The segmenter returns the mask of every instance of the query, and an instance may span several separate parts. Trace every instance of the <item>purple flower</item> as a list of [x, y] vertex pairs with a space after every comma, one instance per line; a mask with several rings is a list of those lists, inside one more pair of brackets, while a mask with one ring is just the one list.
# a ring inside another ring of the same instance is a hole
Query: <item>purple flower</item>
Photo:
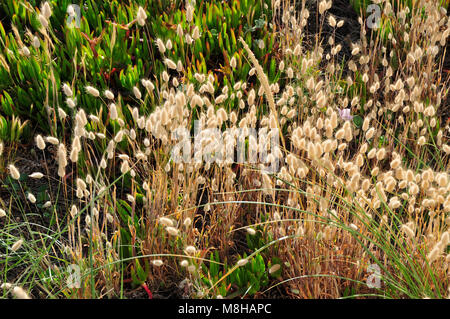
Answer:
[[353, 118], [353, 117], [350, 113], [350, 109], [346, 108], [342, 110], [341, 109], [337, 109], [339, 110], [339, 114], [342, 119], [345, 120], [352, 120]]

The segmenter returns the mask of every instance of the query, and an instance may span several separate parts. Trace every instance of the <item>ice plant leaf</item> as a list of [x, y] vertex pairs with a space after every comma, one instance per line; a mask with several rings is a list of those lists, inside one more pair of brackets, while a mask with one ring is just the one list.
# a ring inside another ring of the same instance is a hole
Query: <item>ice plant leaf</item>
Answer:
[[363, 124], [363, 120], [359, 115], [355, 115], [354, 117], [353, 115], [353, 121], [355, 125], [357, 128], [361, 128]]

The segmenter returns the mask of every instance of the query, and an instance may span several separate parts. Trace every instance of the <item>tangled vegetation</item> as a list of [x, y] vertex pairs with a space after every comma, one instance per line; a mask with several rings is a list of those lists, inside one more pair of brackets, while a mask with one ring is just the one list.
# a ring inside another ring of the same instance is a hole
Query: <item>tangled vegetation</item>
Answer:
[[448, 1], [408, 0], [373, 0], [381, 15], [374, 18], [367, 9], [368, 1], [326, 0], [272, 0], [186, 1], [173, 0], [85, 1], [79, 7], [70, 0], [4, 0], [0, 5], [0, 291], [3, 297], [28, 298], [450, 298], [450, 196], [448, 70], [445, 63], [450, 32]]

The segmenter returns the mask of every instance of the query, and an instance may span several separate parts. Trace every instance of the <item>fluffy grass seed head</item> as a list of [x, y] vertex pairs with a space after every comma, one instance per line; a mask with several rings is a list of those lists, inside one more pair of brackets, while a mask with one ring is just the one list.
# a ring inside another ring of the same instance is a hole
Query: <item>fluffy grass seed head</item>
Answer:
[[20, 299], [31, 299], [31, 298], [24, 289], [18, 286], [15, 286], [12, 291], [12, 294], [15, 298]]
[[95, 88], [92, 86], [86, 86], [85, 88], [87, 93], [95, 97], [99, 97], [100, 96], [100, 92]]
[[18, 169], [12, 164], [11, 164], [8, 166], [11, 177], [16, 180], [19, 180], [20, 176], [20, 173]]
[[165, 59], [165, 63], [169, 69], [171, 69], [176, 70], [177, 68], [177, 67], [176, 63], [171, 60], [167, 58]]
[[185, 249], [186, 254], [191, 255], [191, 256], [195, 254], [197, 250], [196, 249], [194, 246], [187, 246]]
[[109, 90], [105, 90], [104, 93], [104, 95], [107, 99], [112, 100], [115, 98], [114, 94], [113, 92]]
[[166, 50], [166, 48], [163, 41], [159, 38], [156, 40], [156, 44], [161, 54], [164, 54]]
[[246, 265], [248, 263], [248, 259], [246, 258], [242, 259], [241, 259], [237, 262], [237, 266], [239, 267], [242, 267]]
[[41, 6], [40, 11], [43, 16], [47, 19], [49, 19], [51, 17], [52, 13], [51, 7], [48, 1], [45, 1]]
[[159, 222], [163, 225], [167, 227], [173, 227], [174, 225], [173, 221], [169, 218], [165, 217], [160, 217], [159, 220]]
[[36, 36], [34, 36], [32, 42], [32, 46], [36, 49], [38, 49], [40, 46], [40, 41], [38, 37]]
[[64, 94], [68, 97], [72, 97], [73, 93], [72, 90], [68, 84], [64, 83], [63, 86], [63, 90]]
[[44, 139], [41, 135], [37, 135], [36, 138], [36, 143], [37, 147], [41, 150], [45, 149], [45, 144]]
[[39, 179], [43, 177], [44, 175], [42, 173], [38, 172], [35, 172], [31, 174], [28, 176], [34, 179]]
[[147, 20], [147, 15], [144, 9], [140, 6], [137, 13], [137, 21], [140, 26], [144, 26], [145, 24], [146, 18]]
[[40, 23], [44, 29], [48, 28], [49, 24], [48, 20], [47, 19], [43, 14], [39, 14], [38, 18]]
[[152, 263], [153, 265], [157, 267], [161, 267], [164, 263], [161, 259], [155, 259], [157, 260], [153, 260]]
[[74, 218], [75, 218], [78, 213], [78, 210], [76, 206], [74, 205], [72, 205], [70, 212], [71, 217]]
[[133, 94], [135, 95], [136, 99], [140, 100], [142, 97], [142, 95], [138, 87], [134, 86], [133, 89]]
[[279, 264], [275, 264], [269, 268], [269, 274], [272, 274], [278, 271], [281, 267], [281, 265]]
[[190, 227], [192, 223], [192, 219], [188, 217], [184, 220], [183, 224], [185, 228], [189, 228]]
[[14, 243], [11, 248], [12, 251], [15, 252], [21, 248], [23, 244], [23, 239], [20, 239]]
[[171, 226], [167, 226], [169, 227], [166, 227], [166, 231], [170, 234], [168, 235], [174, 236], [178, 236], [179, 231], [178, 230], [177, 228]]

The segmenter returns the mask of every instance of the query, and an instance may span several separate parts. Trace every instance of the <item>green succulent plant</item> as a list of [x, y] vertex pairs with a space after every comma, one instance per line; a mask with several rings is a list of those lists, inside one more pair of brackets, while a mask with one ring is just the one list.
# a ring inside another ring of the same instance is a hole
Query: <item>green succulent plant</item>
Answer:
[[[80, 3], [80, 25], [67, 23], [68, 8], [74, 0], [49, 1], [52, 10], [47, 31], [44, 31], [39, 19], [41, 1], [27, 0], [7, 0], [0, 4], [0, 13], [5, 17], [0, 23], [0, 90], [1, 102], [0, 114], [9, 119], [13, 113], [45, 133], [62, 134], [65, 125], [54, 125], [58, 107], [69, 115], [73, 113], [60, 89], [63, 83], [69, 83], [73, 91], [76, 104], [90, 113], [98, 113], [103, 102], [87, 94], [84, 89], [86, 85], [92, 85], [100, 90], [111, 89], [123, 98], [124, 105], [135, 105], [136, 101], [129, 91], [144, 77], [160, 83], [160, 75], [166, 68], [163, 58], [179, 59], [184, 67], [184, 75], [192, 80], [195, 73], [205, 73], [213, 68], [216, 85], [233, 85], [241, 79], [246, 79], [251, 66], [245, 61], [241, 46], [236, 39], [243, 36], [273, 81], [277, 78], [275, 36], [267, 22], [271, 20], [270, 0], [236, 0], [225, 2], [196, 1], [192, 23], [186, 22], [186, 9], [184, 1], [131, 1], [125, 2], [114, 0], [99, 2], [88, 0]], [[192, 34], [195, 27], [200, 28], [199, 37], [189, 46], [185, 38], [177, 35], [177, 25], [182, 27], [183, 35]], [[147, 12], [146, 24], [142, 27], [136, 23], [137, 6], [142, 6]], [[172, 45], [163, 56], [156, 47], [156, 39], [171, 40]], [[229, 63], [233, 56], [236, 61], [236, 67], [232, 68]], [[154, 104], [159, 101], [148, 101]]]

